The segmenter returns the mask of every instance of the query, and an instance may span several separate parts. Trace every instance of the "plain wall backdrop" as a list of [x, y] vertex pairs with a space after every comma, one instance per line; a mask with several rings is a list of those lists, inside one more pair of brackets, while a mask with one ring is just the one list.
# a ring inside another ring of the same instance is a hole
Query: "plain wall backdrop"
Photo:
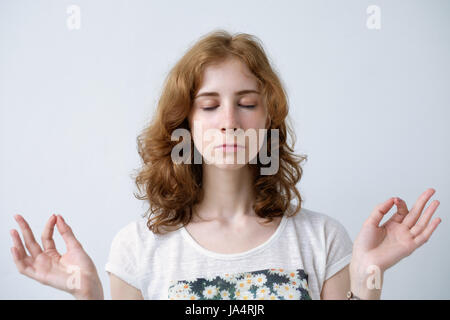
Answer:
[[[199, 37], [215, 29], [254, 34], [261, 40], [288, 93], [291, 118], [295, 126], [297, 152], [308, 155], [303, 177], [297, 186], [304, 198], [304, 207], [334, 217], [345, 226], [353, 241], [375, 206], [393, 196], [403, 197], [410, 209], [421, 193], [431, 186], [437, 190], [429, 202], [437, 198], [441, 203], [433, 217], [441, 217], [442, 221], [429, 241], [385, 273], [381, 299], [450, 299], [449, 215], [450, 175], [449, 129], [450, 111], [450, 1], [427, 0], [263, 1], [259, 0], [199, 1], [93, 1], [1, 0], [0, 5], [0, 242], [0, 299], [74, 299], [69, 294], [45, 286], [18, 273], [9, 250], [13, 245], [9, 230], [20, 230], [12, 215], [19, 213], [29, 222], [39, 243], [44, 224], [52, 213], [62, 214], [96, 265], [103, 284], [106, 299], [111, 299], [109, 279], [104, 268], [112, 239], [118, 230], [145, 212], [146, 204], [132, 196], [136, 186], [130, 176], [141, 164], [136, 147], [136, 137], [153, 114], [165, 77], [172, 66]], [[380, 29], [368, 29], [367, 21], [371, 15], [366, 10], [371, 4], [380, 7]], [[70, 29], [66, 23], [71, 14], [66, 11], [73, 4], [80, 8], [80, 29]], [[65, 252], [65, 244], [55, 229], [55, 240], [59, 251]]]

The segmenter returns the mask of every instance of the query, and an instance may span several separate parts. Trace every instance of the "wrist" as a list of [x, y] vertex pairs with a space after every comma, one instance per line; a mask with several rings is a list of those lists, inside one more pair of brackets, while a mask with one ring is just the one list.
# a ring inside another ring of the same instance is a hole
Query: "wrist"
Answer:
[[104, 296], [102, 284], [98, 278], [94, 283], [96, 284], [94, 285], [90, 285], [90, 287], [83, 290], [82, 288], [76, 289], [72, 292], [72, 294], [76, 300], [104, 300]]
[[376, 300], [380, 299], [384, 272], [377, 265], [371, 264], [364, 266], [360, 264], [351, 263], [349, 270], [350, 272], [350, 289], [353, 294], [361, 299], [366, 300]]
[[73, 293], [74, 298], [77, 300], [104, 300], [103, 290], [96, 290], [98, 291], [88, 292], [77, 292]]

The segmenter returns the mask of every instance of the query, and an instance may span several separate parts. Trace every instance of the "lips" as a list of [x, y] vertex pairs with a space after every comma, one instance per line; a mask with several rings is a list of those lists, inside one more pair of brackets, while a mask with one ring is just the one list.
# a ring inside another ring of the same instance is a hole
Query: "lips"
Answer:
[[228, 148], [226, 147], [234, 148], [232, 147], [244, 148], [243, 146], [236, 144], [221, 144], [223, 145], [219, 145], [214, 148]]

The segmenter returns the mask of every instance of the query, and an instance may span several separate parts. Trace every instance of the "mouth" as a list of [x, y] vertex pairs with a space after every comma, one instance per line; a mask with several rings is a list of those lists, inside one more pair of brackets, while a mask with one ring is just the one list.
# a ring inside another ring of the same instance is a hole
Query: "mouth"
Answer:
[[221, 144], [223, 145], [219, 145], [214, 148], [237, 148], [235, 149], [239, 148], [243, 148], [245, 147], [237, 144]]

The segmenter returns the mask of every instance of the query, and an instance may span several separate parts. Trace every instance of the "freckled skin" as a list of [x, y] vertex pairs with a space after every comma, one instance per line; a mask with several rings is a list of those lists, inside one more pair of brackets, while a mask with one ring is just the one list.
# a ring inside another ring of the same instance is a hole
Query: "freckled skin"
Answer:
[[[257, 130], [266, 128], [268, 114], [261, 95], [256, 93], [248, 93], [241, 95], [236, 95], [236, 92], [243, 90], [254, 90], [260, 92], [256, 78], [250, 71], [246, 65], [237, 59], [229, 59], [219, 64], [208, 66], [204, 71], [204, 76], [203, 81], [197, 93], [199, 95], [205, 92], [217, 92], [219, 96], [202, 96], [195, 99], [191, 110], [188, 116], [188, 120], [195, 146], [206, 160], [212, 159], [209, 153], [203, 152], [211, 142], [204, 141], [200, 132], [194, 127], [195, 122], [201, 123], [203, 133], [209, 129], [214, 129], [220, 131], [223, 137], [227, 136], [226, 129], [241, 129], [245, 132], [249, 129]], [[258, 153], [255, 147], [256, 152], [249, 153], [249, 148], [246, 144], [245, 159], [245, 163], [219, 163], [215, 164], [217, 167], [227, 169], [235, 169], [242, 168]], [[234, 153], [225, 153], [225, 157], [234, 157]], [[243, 106], [255, 106], [252, 108], [247, 108]], [[228, 136], [232, 135], [231, 131]], [[258, 144], [263, 142], [257, 141]]]

